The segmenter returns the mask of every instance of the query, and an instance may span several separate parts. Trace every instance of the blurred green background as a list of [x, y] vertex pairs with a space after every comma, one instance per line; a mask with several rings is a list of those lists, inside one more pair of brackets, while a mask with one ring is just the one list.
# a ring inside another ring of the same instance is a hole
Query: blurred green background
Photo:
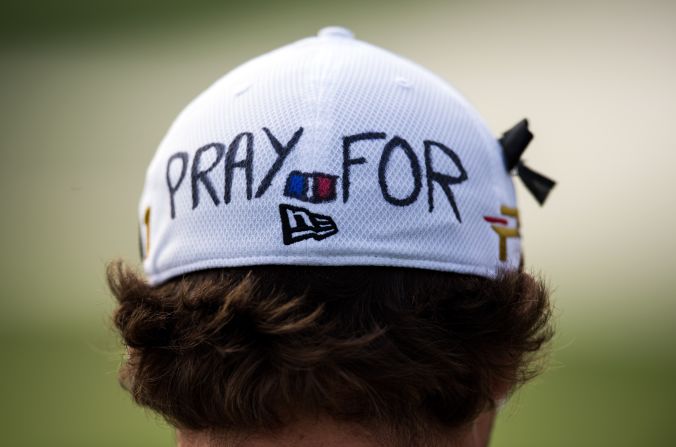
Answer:
[[543, 272], [555, 290], [558, 332], [548, 371], [512, 399], [499, 419], [492, 446], [668, 446], [676, 436], [676, 295], [676, 210], [674, 121], [676, 117], [676, 5], [673, 1], [459, 2], [390, 0], [386, 2], [226, 1], [70, 0], [5, 1], [0, 19], [0, 248], [0, 444], [11, 446], [172, 446], [174, 434], [159, 418], [135, 407], [115, 381], [122, 350], [107, 321], [113, 305], [104, 282], [104, 263], [115, 256], [137, 260], [136, 208], [146, 166], [171, 121], [188, 101], [222, 75], [247, 59], [332, 25], [348, 26], [361, 38], [415, 60], [453, 83], [481, 112], [496, 136], [526, 115], [537, 138], [524, 156], [530, 166], [560, 182], [542, 209], [518, 183], [526, 262], [531, 268]]

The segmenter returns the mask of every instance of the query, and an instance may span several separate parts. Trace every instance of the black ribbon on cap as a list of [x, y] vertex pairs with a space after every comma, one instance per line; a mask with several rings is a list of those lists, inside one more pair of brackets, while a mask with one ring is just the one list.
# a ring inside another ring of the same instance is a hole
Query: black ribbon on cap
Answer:
[[504, 152], [506, 168], [509, 173], [516, 167], [516, 172], [526, 187], [541, 205], [543, 205], [552, 188], [557, 184], [552, 180], [534, 171], [526, 166], [520, 158], [533, 137], [533, 134], [529, 131], [527, 119], [524, 119], [505, 132], [499, 140]]

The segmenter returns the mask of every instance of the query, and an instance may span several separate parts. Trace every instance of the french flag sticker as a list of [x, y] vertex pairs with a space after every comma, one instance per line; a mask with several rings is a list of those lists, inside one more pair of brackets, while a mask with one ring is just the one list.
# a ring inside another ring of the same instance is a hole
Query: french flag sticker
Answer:
[[319, 172], [311, 172], [291, 171], [288, 176], [285, 187], [284, 196], [306, 202], [313, 203], [329, 202], [336, 199], [336, 186], [338, 176]]

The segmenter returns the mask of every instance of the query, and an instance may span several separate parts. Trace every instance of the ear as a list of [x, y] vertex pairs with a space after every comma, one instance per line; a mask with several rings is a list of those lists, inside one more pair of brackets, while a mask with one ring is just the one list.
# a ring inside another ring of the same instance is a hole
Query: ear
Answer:
[[515, 383], [496, 378], [493, 382], [491, 388], [492, 396], [493, 400], [498, 408], [504, 404], [515, 389]]

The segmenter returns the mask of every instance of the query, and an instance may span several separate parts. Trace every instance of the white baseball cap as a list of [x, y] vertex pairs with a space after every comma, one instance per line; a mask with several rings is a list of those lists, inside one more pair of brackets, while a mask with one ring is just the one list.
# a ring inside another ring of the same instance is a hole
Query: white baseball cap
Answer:
[[305, 38], [251, 60], [228, 73], [191, 102], [174, 121], [147, 170], [145, 185], [139, 206], [140, 240], [144, 269], [151, 284], [158, 284], [176, 276], [201, 269], [269, 264], [401, 266], [495, 277], [500, 269], [518, 269], [521, 259], [519, 217], [512, 177], [515, 168], [542, 203], [553, 182], [525, 168], [518, 158], [532, 137], [524, 120], [499, 140], [493, 136], [478, 113], [452, 86], [421, 66], [388, 51], [355, 39], [348, 29], [331, 27], [322, 29], [316, 37]]

